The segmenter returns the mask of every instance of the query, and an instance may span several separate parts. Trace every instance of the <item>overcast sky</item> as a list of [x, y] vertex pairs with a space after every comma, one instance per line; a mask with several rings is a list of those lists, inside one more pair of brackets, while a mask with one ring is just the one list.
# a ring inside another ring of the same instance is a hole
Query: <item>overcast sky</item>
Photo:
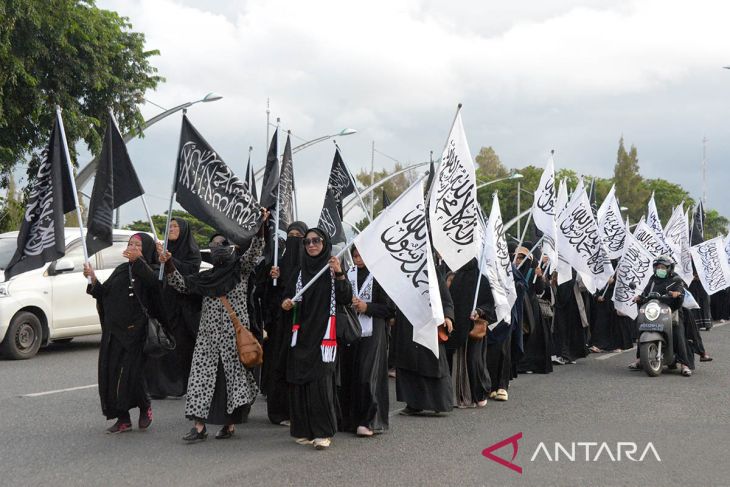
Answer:
[[[266, 101], [270, 97], [272, 121], [281, 116], [282, 126], [305, 140], [353, 127], [359, 133], [337, 140], [352, 171], [370, 166], [372, 140], [378, 150], [405, 163], [427, 161], [430, 150], [440, 154], [457, 104], [463, 102], [463, 120], [473, 155], [483, 146], [493, 146], [507, 167], [542, 166], [551, 148], [556, 150], [556, 167], [603, 177], [611, 177], [619, 138], [637, 146], [642, 175], [680, 182], [696, 198], [701, 195], [702, 138], [707, 137], [708, 204], [730, 217], [730, 203], [726, 188], [730, 180], [730, 71], [721, 68], [730, 64], [730, 2], [657, 0], [627, 1], [532, 0], [519, 2], [370, 0], [366, 2], [251, 0], [99, 0], [98, 5], [129, 17], [135, 30], [145, 33], [148, 47], [162, 53], [151, 61], [167, 81], [146, 97], [166, 109], [215, 91], [225, 97], [218, 102], [194, 105], [188, 114], [192, 122], [235, 172], [243, 173], [250, 144], [257, 169], [263, 165], [266, 149]], [[155, 213], [166, 211], [180, 128], [180, 115], [174, 115], [147, 130], [146, 137], [129, 142], [129, 150]], [[300, 215], [310, 224], [316, 224], [334, 148], [328, 140], [294, 156]], [[141, 203], [131, 203], [122, 208], [122, 222], [143, 217]], [[375, 169], [392, 168], [392, 160], [376, 153]], [[149, 103], [142, 110], [147, 118], [161, 111]]]

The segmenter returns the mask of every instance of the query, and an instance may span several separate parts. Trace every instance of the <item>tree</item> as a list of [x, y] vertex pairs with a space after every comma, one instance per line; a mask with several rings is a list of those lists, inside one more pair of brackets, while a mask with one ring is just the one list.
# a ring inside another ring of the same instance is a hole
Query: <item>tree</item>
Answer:
[[[207, 248], [211, 236], [216, 233], [215, 229], [186, 212], [181, 210], [172, 210], [172, 216], [186, 220], [191, 230], [193, 237], [200, 248]], [[156, 229], [159, 238], [163, 239], [167, 218], [167, 213], [160, 215], [152, 215], [152, 219]], [[137, 220], [124, 227], [125, 229], [149, 232], [150, 228], [149, 221], [145, 220]]]
[[655, 192], [655, 201], [661, 221], [665, 224], [671, 216], [672, 212], [676, 206], [684, 202], [684, 209], [694, 207], [694, 201], [686, 190], [679, 185], [660, 178], [655, 179], [650, 179], [645, 182], [649, 192]]
[[705, 216], [704, 238], [707, 240], [714, 238], [718, 236], [726, 236], [728, 232], [728, 227], [730, 223], [729, 219], [719, 214], [718, 210], [711, 209], [706, 211]]
[[93, 154], [100, 150], [107, 111], [113, 109], [122, 131], [140, 133], [144, 120], [138, 107], [147, 89], [154, 89], [163, 78], [154, 74], [158, 71], [150, 64], [149, 58], [160, 53], [155, 50], [145, 50], [145, 36], [132, 31], [128, 19], [114, 12], [97, 8], [93, 0], [7, 0], [0, 3], [0, 124], [0, 169], [4, 175], [3, 186], [8, 184], [7, 174], [16, 164], [30, 156], [29, 179], [33, 177], [39, 161], [37, 151], [47, 144], [56, 104], [62, 106], [66, 134], [74, 160], [76, 141], [84, 140]]
[[632, 221], [638, 220], [646, 212], [646, 205], [650, 196], [650, 192], [639, 172], [638, 154], [635, 146], [632, 145], [628, 153], [625, 148], [623, 137], [620, 138], [613, 180], [616, 186], [616, 194], [621, 204], [628, 208], [629, 214]]
[[0, 210], [0, 233], [19, 230], [25, 212], [22, 194], [16, 193], [16, 187], [14, 178], [12, 174], [7, 174], [8, 186], [6, 197], [2, 200], [2, 206]]
[[486, 181], [492, 180], [508, 176], [509, 172], [502, 163], [499, 157], [491, 146], [487, 147], [482, 147], [475, 158], [480, 177]]

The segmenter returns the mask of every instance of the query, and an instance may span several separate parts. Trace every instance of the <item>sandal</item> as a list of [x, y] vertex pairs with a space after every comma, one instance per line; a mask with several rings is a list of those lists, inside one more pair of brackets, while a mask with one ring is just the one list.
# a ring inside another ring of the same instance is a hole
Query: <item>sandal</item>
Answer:
[[628, 365], [628, 367], [630, 370], [637, 371], [641, 370], [641, 366], [639, 362], [637, 361], [638, 362], [633, 362]]
[[234, 434], [235, 432], [235, 428], [231, 425], [224, 425], [217, 433], [215, 436], [215, 439], [227, 439], [231, 438]]
[[713, 360], [714, 359], [707, 354], [705, 354], [700, 357], [700, 362], [709, 362]]
[[681, 374], [686, 377], [690, 377], [692, 375], [692, 371], [691, 370], [688, 366], [684, 365], [683, 364]]

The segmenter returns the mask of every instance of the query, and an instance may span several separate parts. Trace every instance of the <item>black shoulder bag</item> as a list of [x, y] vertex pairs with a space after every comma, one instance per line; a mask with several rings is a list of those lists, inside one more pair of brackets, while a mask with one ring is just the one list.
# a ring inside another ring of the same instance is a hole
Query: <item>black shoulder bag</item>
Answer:
[[[137, 293], [133, 289], [133, 293], [137, 299], [147, 319], [147, 332], [143, 350], [145, 355], [156, 358], [164, 355], [176, 348], [176, 343], [173, 337], [169, 335], [159, 321], [150, 315]], [[132, 285], [133, 278], [131, 268], [129, 265], [129, 271], [130, 285]]]

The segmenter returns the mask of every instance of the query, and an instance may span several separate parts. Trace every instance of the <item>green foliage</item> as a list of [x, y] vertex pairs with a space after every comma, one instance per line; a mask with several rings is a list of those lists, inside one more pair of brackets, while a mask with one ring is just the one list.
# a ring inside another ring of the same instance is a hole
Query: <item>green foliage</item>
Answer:
[[509, 171], [503, 165], [499, 157], [491, 146], [487, 147], [482, 147], [475, 158], [475, 160], [477, 167], [481, 172], [482, 177], [488, 180], [492, 180], [505, 177], [509, 175]]
[[144, 120], [138, 108], [146, 91], [154, 88], [163, 80], [148, 60], [159, 52], [146, 50], [144, 34], [132, 32], [128, 20], [114, 12], [97, 8], [92, 0], [4, 0], [0, 5], [0, 127], [0, 170], [7, 175], [17, 163], [31, 155], [29, 176], [33, 177], [39, 161], [37, 151], [47, 144], [56, 104], [62, 106], [66, 134], [74, 160], [76, 141], [84, 140], [92, 153], [98, 153], [103, 139], [104, 121], [109, 109], [113, 109], [122, 131], [140, 132]]
[[22, 194], [17, 193], [14, 179], [10, 173], [8, 176], [8, 188], [6, 197], [2, 201], [2, 207], [0, 207], [0, 233], [19, 230], [21, 222], [24, 216], [24, 204]]
[[646, 206], [651, 193], [639, 172], [638, 153], [636, 147], [633, 145], [627, 153], [622, 136], [619, 142], [619, 147], [617, 155], [617, 160], [614, 170], [614, 176], [613, 180], [616, 185], [616, 194], [621, 205], [628, 208], [629, 215], [632, 221], [637, 221], [646, 211]]
[[712, 209], [707, 211], [706, 210], [705, 219], [704, 235], [706, 240], [714, 238], [718, 236], [726, 236], [728, 232], [728, 227], [730, 223], [729, 219], [719, 214], [717, 210]]
[[[377, 217], [383, 209], [382, 195], [384, 189], [390, 201], [394, 201], [401, 194], [415, 181], [415, 175], [414, 171], [407, 171], [390, 179], [384, 183], [373, 192], [364, 197], [365, 204], [370, 208], [370, 198], [374, 196], [374, 216]], [[374, 182], [376, 183], [388, 176], [402, 170], [404, 165], [397, 163], [392, 171], [384, 170], [374, 172]], [[364, 187], [371, 186], [371, 173], [362, 169], [355, 177], [358, 182]], [[365, 218], [354, 224], [358, 229], [362, 229], [366, 226], [368, 222], [367, 218]]]
[[[190, 227], [192, 234], [200, 248], [206, 248], [210, 238], [216, 231], [214, 228], [208, 225], [184, 211], [178, 210], [173, 210], [172, 216], [186, 220]], [[167, 221], [167, 212], [162, 215], [152, 215], [152, 219], [156, 229], [158, 237], [162, 239], [164, 235], [165, 226]], [[150, 231], [150, 226], [148, 220], [137, 220], [124, 227], [125, 229], [141, 231]]]

